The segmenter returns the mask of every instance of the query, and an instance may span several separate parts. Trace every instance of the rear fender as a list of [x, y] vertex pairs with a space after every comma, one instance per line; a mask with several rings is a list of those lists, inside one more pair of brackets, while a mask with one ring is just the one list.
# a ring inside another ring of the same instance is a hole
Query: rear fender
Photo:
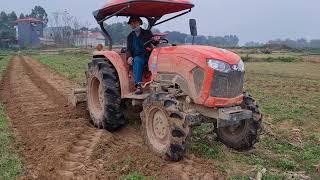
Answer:
[[128, 73], [129, 71], [129, 67], [125, 61], [126, 60], [123, 60], [119, 54], [113, 51], [95, 51], [93, 54], [93, 58], [104, 58], [112, 63], [116, 70], [119, 78], [121, 90], [121, 96], [122, 98], [130, 92], [130, 81]]

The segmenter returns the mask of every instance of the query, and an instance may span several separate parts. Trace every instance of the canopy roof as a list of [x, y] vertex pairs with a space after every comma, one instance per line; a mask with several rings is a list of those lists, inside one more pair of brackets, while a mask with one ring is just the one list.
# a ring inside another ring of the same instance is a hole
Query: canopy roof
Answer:
[[194, 7], [194, 4], [191, 3], [190, 0], [111, 0], [110, 2], [106, 4], [103, 8], [94, 12], [94, 15], [97, 21], [99, 21], [103, 19], [107, 16], [113, 15], [118, 12], [121, 11], [118, 15], [117, 13], [116, 16], [129, 16], [152, 17], [160, 17], [167, 14], [178, 12], [184, 10], [190, 9]]
[[17, 23], [25, 23], [23, 22], [30, 23], [43, 23], [43, 21], [33, 18], [26, 18], [22, 19], [19, 19], [14, 22]]

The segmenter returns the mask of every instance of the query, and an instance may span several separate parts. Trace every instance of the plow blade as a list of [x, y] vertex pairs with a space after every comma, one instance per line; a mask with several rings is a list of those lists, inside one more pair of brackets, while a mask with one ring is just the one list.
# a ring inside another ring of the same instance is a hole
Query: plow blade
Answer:
[[74, 106], [77, 106], [79, 104], [87, 101], [87, 97], [86, 90], [85, 88], [81, 89], [75, 89], [72, 93], [72, 94], [69, 99], [70, 103]]

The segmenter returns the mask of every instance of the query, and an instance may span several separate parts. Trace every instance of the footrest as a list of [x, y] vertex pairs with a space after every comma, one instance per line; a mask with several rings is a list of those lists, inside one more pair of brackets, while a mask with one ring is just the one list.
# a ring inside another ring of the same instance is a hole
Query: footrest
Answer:
[[143, 99], [145, 99], [151, 94], [147, 93], [139, 95], [134, 94], [136, 93], [131, 93], [129, 94], [124, 96], [123, 98], [128, 99], [145, 100]]

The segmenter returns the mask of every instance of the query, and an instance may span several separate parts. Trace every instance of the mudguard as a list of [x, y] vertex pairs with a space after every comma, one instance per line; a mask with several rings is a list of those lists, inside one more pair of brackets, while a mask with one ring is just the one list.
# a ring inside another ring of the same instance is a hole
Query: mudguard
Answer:
[[112, 63], [116, 70], [117, 71], [120, 83], [121, 91], [121, 97], [123, 98], [130, 93], [130, 90], [132, 87], [133, 82], [131, 80], [129, 74], [129, 67], [124, 57], [123, 59], [117, 52], [113, 51], [96, 51], [94, 52], [93, 53], [93, 58], [104, 58]]

